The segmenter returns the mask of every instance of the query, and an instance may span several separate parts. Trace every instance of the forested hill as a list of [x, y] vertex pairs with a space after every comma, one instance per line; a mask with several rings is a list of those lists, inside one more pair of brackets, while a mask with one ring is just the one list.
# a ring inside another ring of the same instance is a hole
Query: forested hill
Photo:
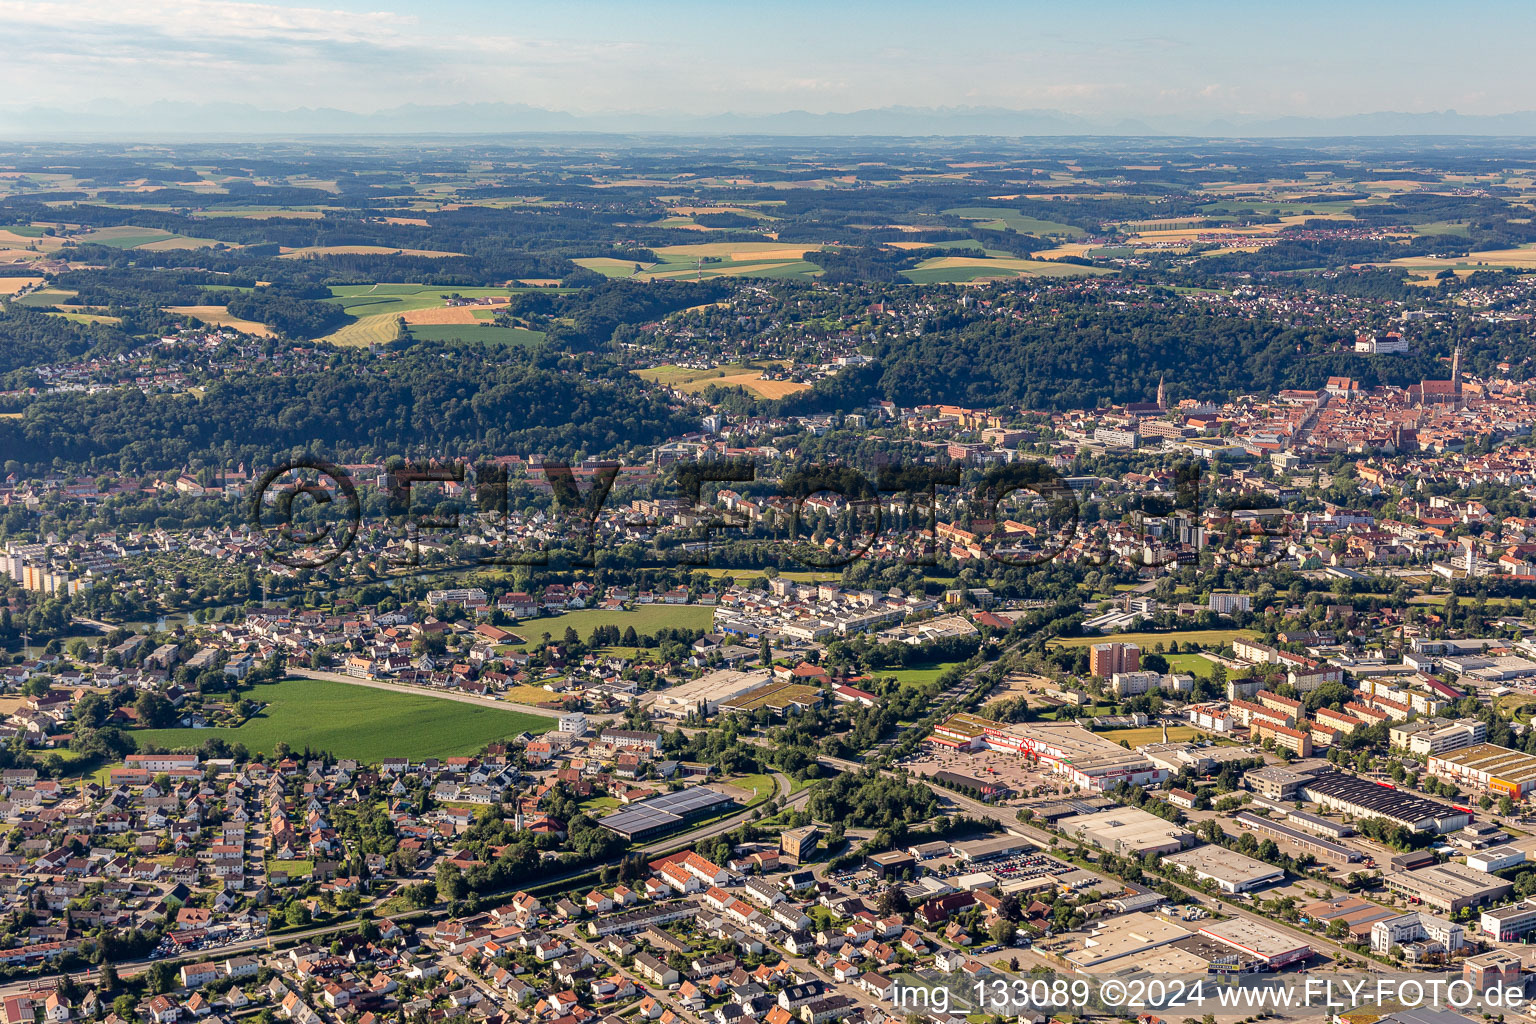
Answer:
[[1432, 353], [1366, 358], [1339, 349], [1347, 340], [1338, 332], [1292, 329], [1271, 322], [1182, 311], [1099, 308], [1075, 310], [1029, 322], [993, 319], [883, 342], [878, 351], [879, 367], [838, 376], [795, 400], [791, 408], [802, 411], [855, 408], [874, 395], [901, 405], [947, 403], [981, 407], [1016, 405], [1036, 409], [1092, 408], [1103, 402], [1151, 401], [1163, 376], [1179, 398], [1221, 398], [1235, 392], [1321, 387], [1330, 375], [1352, 376], [1367, 385], [1406, 384], [1445, 373]]
[[30, 401], [21, 418], [0, 418], [0, 452], [32, 466], [102, 460], [128, 471], [159, 470], [184, 465], [193, 458], [239, 459], [266, 465], [276, 453], [295, 448], [318, 450], [336, 457], [367, 450], [379, 457], [429, 450], [470, 457], [476, 454], [539, 451], [562, 456], [653, 443], [691, 428], [695, 422], [676, 413], [663, 398], [645, 392], [638, 378], [610, 366], [513, 354], [499, 365], [471, 357], [472, 353], [425, 344], [369, 364], [365, 353], [340, 353], [330, 367], [300, 376], [278, 377], [253, 372], [218, 381], [203, 395], [148, 395], [132, 390], [88, 394], [54, 393]]

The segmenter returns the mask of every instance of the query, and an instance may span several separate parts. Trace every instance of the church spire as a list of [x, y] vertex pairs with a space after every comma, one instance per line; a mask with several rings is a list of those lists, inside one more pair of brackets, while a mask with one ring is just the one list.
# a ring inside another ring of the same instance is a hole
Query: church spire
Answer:
[[1453, 390], [1458, 396], [1461, 391], [1461, 351], [1459, 343], [1454, 349], [1451, 367], [1451, 381]]
[[1159, 409], [1167, 410], [1165, 379], [1163, 375], [1160, 375], [1159, 384], [1157, 389], [1156, 402]]

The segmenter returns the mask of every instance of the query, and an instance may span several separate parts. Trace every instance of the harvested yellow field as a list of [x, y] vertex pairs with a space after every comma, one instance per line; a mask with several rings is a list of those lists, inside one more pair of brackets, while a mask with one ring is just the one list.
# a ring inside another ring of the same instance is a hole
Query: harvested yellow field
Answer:
[[666, 261], [696, 260], [702, 258], [739, 259], [800, 259], [805, 252], [818, 247], [806, 246], [791, 249], [775, 242], [717, 242], [659, 247], [652, 250]]
[[398, 314], [386, 313], [363, 317], [318, 340], [343, 347], [361, 347], [378, 344], [386, 344], [395, 340], [398, 335]]
[[561, 283], [560, 279], [548, 278], [543, 279], [519, 279], [517, 284], [527, 287], [558, 287]]
[[1415, 271], [1428, 271], [1433, 273], [1449, 268], [1458, 270], [1495, 269], [1506, 267], [1521, 269], [1536, 269], [1536, 246], [1531, 247], [1471, 252], [1464, 256], [1440, 258], [1426, 257], [1405, 257], [1379, 265], [1403, 267]]
[[1101, 243], [1066, 243], [1049, 249], [1036, 251], [1031, 254], [1033, 259], [1040, 260], [1053, 260], [1068, 256], [1085, 258], [1087, 253], [1091, 250], [1103, 247]]
[[31, 286], [43, 284], [44, 279], [39, 277], [0, 277], [0, 295], [11, 295]]
[[438, 307], [405, 311], [401, 315], [408, 324], [474, 324], [483, 321], [475, 315], [476, 311], [483, 311], [506, 307], [506, 301], [501, 301], [494, 305]]
[[63, 239], [51, 236], [34, 236], [21, 234], [0, 228], [0, 248], [15, 248], [24, 250], [34, 246], [38, 251], [47, 252], [54, 251], [62, 247]]
[[386, 217], [383, 222], [393, 225], [400, 225], [419, 226], [426, 227], [430, 226], [429, 221], [424, 218], [406, 217]]
[[426, 250], [367, 245], [355, 245], [353, 246], [314, 246], [292, 249], [286, 249], [281, 253], [281, 258], [302, 258], [308, 256], [339, 255], [398, 255], [442, 258], [465, 255], [457, 252]]
[[675, 385], [680, 390], [692, 392], [701, 392], [711, 386], [729, 387], [735, 386], [744, 388], [766, 399], [778, 399], [810, 388], [809, 384], [798, 382], [771, 380], [764, 380], [758, 371], [751, 371], [740, 373], [699, 379]]
[[931, 247], [933, 243], [917, 241], [889, 241], [884, 243], [885, 247], [903, 250], [913, 250]]
[[730, 258], [734, 261], [745, 260], [778, 259], [787, 260], [800, 260], [807, 251], [817, 251], [812, 247], [805, 247], [775, 248], [745, 252], [738, 251], [732, 253]]
[[229, 314], [226, 307], [222, 305], [192, 305], [190, 306], [167, 306], [163, 308], [168, 312], [194, 318], [210, 326], [219, 327], [228, 327], [246, 334], [268, 337], [276, 334], [267, 326], [259, 322], [242, 319]]

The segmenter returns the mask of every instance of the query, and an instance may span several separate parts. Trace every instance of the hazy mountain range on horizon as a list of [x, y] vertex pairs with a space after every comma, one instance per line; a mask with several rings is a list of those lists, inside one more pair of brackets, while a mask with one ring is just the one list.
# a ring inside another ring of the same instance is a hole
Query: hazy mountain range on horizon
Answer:
[[1046, 109], [1022, 110], [988, 107], [915, 108], [887, 107], [839, 113], [814, 113], [796, 110], [772, 114], [601, 113], [579, 114], [504, 102], [401, 106], [368, 114], [324, 107], [278, 111], [242, 104], [199, 104], [164, 101], [139, 105], [103, 100], [72, 110], [0, 107], [0, 137], [137, 137], [160, 135], [335, 135], [562, 133], [808, 136], [1177, 137], [1232, 138], [1329, 138], [1403, 136], [1536, 137], [1536, 110], [1483, 116], [1444, 112], [1378, 112], [1323, 118], [1298, 116], [1263, 119], [1212, 119], [1169, 116], [1095, 119]]

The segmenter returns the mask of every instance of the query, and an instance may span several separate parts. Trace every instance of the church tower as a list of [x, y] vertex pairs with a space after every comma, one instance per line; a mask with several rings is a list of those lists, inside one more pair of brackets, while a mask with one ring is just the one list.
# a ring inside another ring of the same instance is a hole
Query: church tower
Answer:
[[1164, 376], [1160, 375], [1160, 378], [1156, 396], [1156, 403], [1159, 408], [1166, 411], [1167, 407], [1165, 381]]
[[1459, 344], [1454, 348], [1451, 366], [1451, 382], [1454, 393], [1459, 396], [1462, 390], [1461, 379], [1461, 353]]

